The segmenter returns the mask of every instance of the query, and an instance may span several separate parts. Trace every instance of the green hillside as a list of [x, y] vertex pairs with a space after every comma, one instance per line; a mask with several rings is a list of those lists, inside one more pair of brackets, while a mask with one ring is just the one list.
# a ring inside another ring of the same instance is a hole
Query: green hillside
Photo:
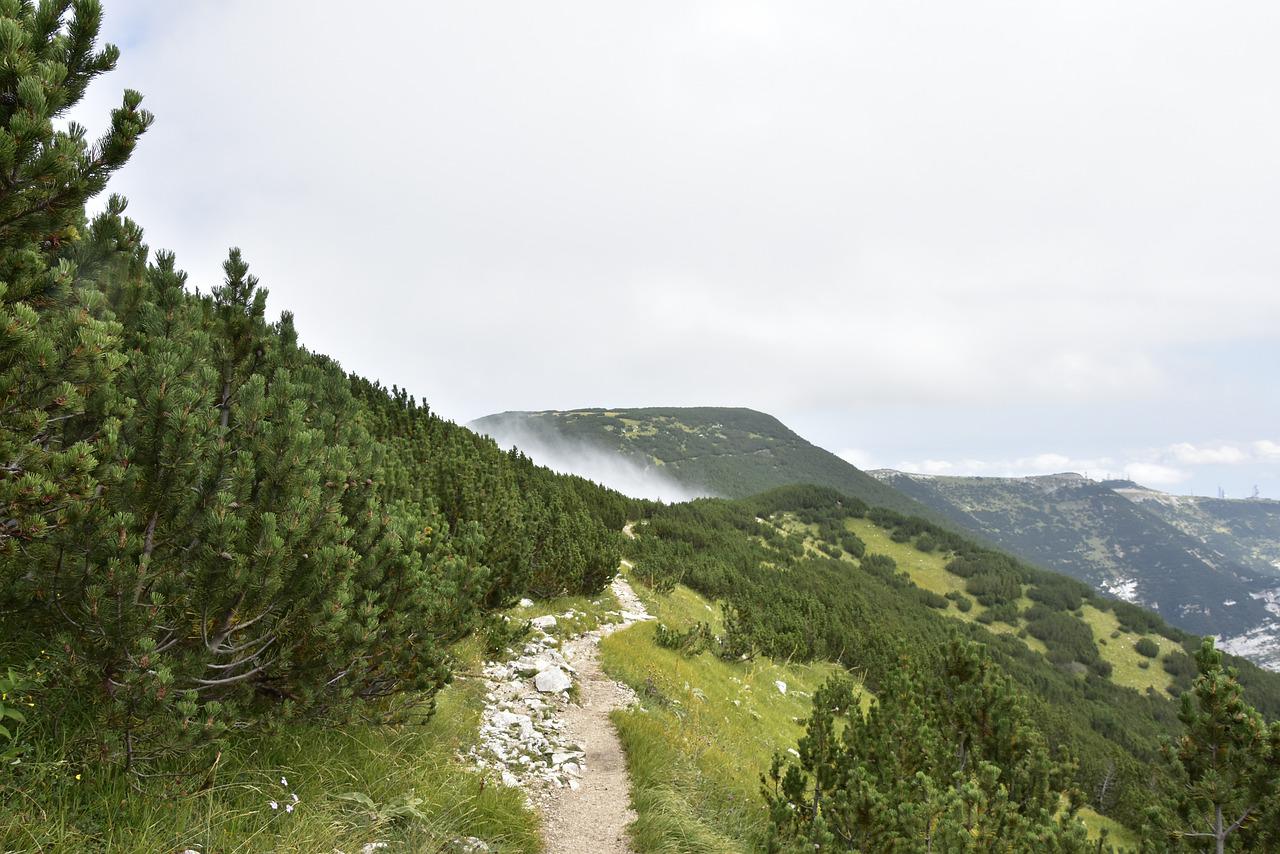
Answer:
[[[936, 655], [956, 634], [980, 646], [1022, 696], [1039, 731], [1076, 757], [1070, 775], [1088, 810], [1081, 818], [1095, 832], [1108, 825], [1111, 842], [1132, 842], [1148, 818], [1148, 807], [1176, 798], [1176, 775], [1162, 767], [1161, 744], [1179, 728], [1175, 698], [1191, 686], [1199, 639], [1172, 628], [1148, 611], [1099, 595], [1080, 582], [1039, 570], [930, 524], [815, 488], [795, 486], [741, 501], [704, 500], [652, 510], [628, 548], [634, 566], [629, 575], [657, 605], [661, 626], [632, 628], [611, 645], [613, 668], [646, 696], [646, 712], [619, 720], [654, 800], [641, 802], [641, 824], [673, 846], [678, 839], [704, 838], [725, 844], [690, 850], [755, 850], [764, 817], [727, 834], [721, 811], [761, 766], [729, 769], [715, 757], [689, 746], [713, 735], [698, 719], [664, 703], [673, 696], [701, 711], [705, 701], [686, 699], [695, 688], [706, 696], [707, 711], [729, 723], [717, 728], [731, 744], [740, 737], [733, 728], [738, 715], [759, 717], [756, 692], [734, 693], [732, 678], [752, 669], [744, 663], [766, 659], [794, 664], [834, 662], [851, 673], [866, 703], [897, 687], [901, 672]], [[1270, 716], [1280, 713], [1280, 677], [1235, 658], [1247, 696]], [[697, 602], [673, 608], [664, 603], [685, 588], [720, 606], [713, 614], [701, 614]], [[655, 689], [668, 671], [682, 673], [683, 693]], [[681, 796], [694, 807], [677, 812], [668, 809]], [[741, 703], [723, 708], [726, 687]], [[684, 665], [666, 649], [683, 650]], [[678, 756], [694, 749], [696, 763]]]
[[1188, 499], [1145, 490], [1129, 482], [1095, 482], [1076, 475], [1010, 478], [924, 476], [884, 470], [875, 472], [877, 478], [946, 516], [954, 524], [985, 535], [989, 540], [1036, 564], [1067, 574], [1158, 611], [1170, 623], [1191, 632], [1229, 637], [1267, 627], [1273, 618], [1260, 594], [1280, 584], [1264, 557], [1280, 547], [1280, 516], [1269, 502]]
[[875, 505], [933, 517], [931, 510], [881, 483], [834, 454], [808, 442], [772, 416], [748, 408], [692, 407], [686, 408], [594, 409], [534, 412], [505, 412], [478, 419], [468, 426], [505, 444], [515, 444], [536, 457], [538, 445], [579, 445], [608, 451], [658, 470], [690, 488], [721, 497], [741, 498], [784, 485], [807, 483], [826, 486]]

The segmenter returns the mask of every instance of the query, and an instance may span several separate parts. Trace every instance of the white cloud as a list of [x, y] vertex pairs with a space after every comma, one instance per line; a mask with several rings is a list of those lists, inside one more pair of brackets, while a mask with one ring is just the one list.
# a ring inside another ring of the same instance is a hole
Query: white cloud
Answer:
[[1271, 462], [1280, 462], [1280, 442], [1268, 440], [1260, 440], [1253, 443], [1252, 447], [1254, 452], [1259, 459]]
[[1197, 446], [1190, 443], [1179, 443], [1170, 447], [1169, 451], [1171, 456], [1180, 463], [1191, 465], [1224, 464], [1234, 464], [1246, 462], [1250, 459], [1250, 454], [1243, 448], [1229, 444], [1222, 444], [1215, 446]]
[[1127, 478], [1143, 485], [1162, 487], [1172, 486], [1187, 481], [1192, 476], [1188, 472], [1169, 466], [1153, 463], [1136, 462], [1128, 464], [1125, 468]]

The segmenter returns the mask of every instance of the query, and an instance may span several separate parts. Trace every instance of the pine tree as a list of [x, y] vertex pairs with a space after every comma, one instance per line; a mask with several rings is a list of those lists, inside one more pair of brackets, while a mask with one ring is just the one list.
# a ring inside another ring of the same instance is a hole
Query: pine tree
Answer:
[[[67, 422], [79, 418], [122, 363], [115, 338], [119, 330], [104, 314], [102, 294], [78, 281], [77, 268], [64, 251], [79, 240], [85, 201], [102, 190], [111, 174], [125, 164], [151, 119], [136, 92], [126, 91], [121, 107], [112, 112], [110, 130], [92, 145], [84, 128], [73, 123], [57, 131], [52, 123], [80, 100], [89, 81], [114, 67], [119, 52], [111, 44], [95, 50], [102, 15], [95, 0], [32, 3], [7, 0], [0, 3], [0, 555], [12, 555], [64, 524], [69, 513], [92, 497], [96, 489], [94, 447], [105, 435], [94, 428], [72, 441], [65, 441]], [[19, 580], [0, 574], [6, 593]]]
[[859, 713], [848, 684], [836, 679], [815, 693], [813, 710], [798, 748], [799, 760], [785, 765], [779, 757], [764, 782], [771, 816], [770, 850], [1005, 852], [1055, 851], [1082, 852], [1088, 850], [1083, 827], [1071, 820], [1076, 800], [1066, 816], [1057, 818], [1069, 764], [1052, 760], [1042, 735], [1036, 730], [1010, 684], [980, 647], [953, 639], [932, 661], [911, 663], [887, 679], [866, 716]]
[[1177, 781], [1172, 811], [1154, 810], [1146, 841], [1151, 850], [1177, 850], [1226, 852], [1271, 850], [1269, 846], [1280, 844], [1280, 721], [1267, 726], [1261, 715], [1245, 701], [1234, 668], [1223, 668], [1221, 652], [1215, 649], [1212, 639], [1205, 639], [1195, 658], [1200, 673], [1189, 692], [1182, 695], [1178, 717], [1186, 731], [1167, 753]]

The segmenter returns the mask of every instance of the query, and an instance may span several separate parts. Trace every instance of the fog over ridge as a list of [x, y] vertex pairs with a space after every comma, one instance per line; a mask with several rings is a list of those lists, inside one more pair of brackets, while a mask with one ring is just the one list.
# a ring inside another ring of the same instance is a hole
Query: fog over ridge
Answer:
[[567, 438], [551, 430], [533, 429], [521, 415], [505, 413], [476, 420], [467, 425], [470, 429], [494, 439], [504, 449], [518, 448], [536, 463], [562, 473], [580, 476], [599, 483], [632, 497], [675, 503], [714, 495], [709, 491], [695, 489], [680, 483], [654, 466], [644, 465], [613, 450]]

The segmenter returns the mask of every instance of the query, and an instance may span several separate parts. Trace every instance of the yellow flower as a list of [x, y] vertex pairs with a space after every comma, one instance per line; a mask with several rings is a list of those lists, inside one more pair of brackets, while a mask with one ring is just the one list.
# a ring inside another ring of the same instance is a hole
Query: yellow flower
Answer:
[[74, 776], [77, 781], [81, 780], [82, 774], [78, 773]]

